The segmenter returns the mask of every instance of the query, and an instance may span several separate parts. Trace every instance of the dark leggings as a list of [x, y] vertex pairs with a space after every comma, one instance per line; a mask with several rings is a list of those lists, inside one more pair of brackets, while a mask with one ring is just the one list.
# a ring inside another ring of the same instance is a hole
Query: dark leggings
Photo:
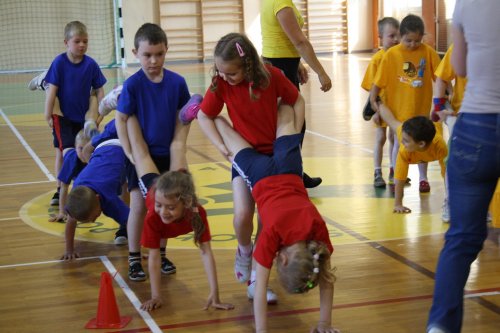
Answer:
[[[299, 82], [298, 71], [300, 60], [300, 58], [265, 58], [264, 56], [263, 60], [282, 70], [285, 75], [296, 87], [300, 92], [300, 86]], [[300, 133], [305, 134], [306, 128], [306, 123], [304, 118], [304, 123]], [[303, 136], [302, 139], [301, 146], [303, 142]]]

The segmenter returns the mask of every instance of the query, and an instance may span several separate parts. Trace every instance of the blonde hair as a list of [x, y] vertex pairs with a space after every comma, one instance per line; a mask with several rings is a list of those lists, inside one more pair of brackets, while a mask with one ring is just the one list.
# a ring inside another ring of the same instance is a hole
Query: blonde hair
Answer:
[[[221, 38], [216, 44], [214, 52], [214, 58], [219, 58], [225, 62], [237, 61], [244, 70], [244, 74], [245, 80], [249, 82], [249, 92], [250, 96], [254, 101], [260, 97], [254, 91], [255, 88], [264, 89], [268, 87], [270, 82], [270, 75], [263, 63], [257, 51], [252, 43], [246, 35], [238, 33], [229, 33]], [[216, 91], [217, 87], [218, 70], [214, 64], [212, 80], [210, 87], [211, 91]]]
[[280, 252], [286, 250], [287, 256], [286, 266], [278, 254], [277, 263], [277, 269], [280, 283], [285, 290], [290, 293], [303, 293], [317, 286], [320, 280], [324, 280], [325, 282], [334, 283], [336, 279], [334, 273], [335, 269], [330, 269], [330, 253], [327, 247], [324, 243], [312, 240], [310, 241], [302, 241], [281, 249]]
[[70, 40], [72, 37], [77, 36], [81, 36], [83, 35], [88, 36], [87, 29], [85, 25], [82, 22], [78, 21], [73, 21], [66, 24], [64, 31], [65, 40]]
[[91, 138], [86, 135], [85, 136], [84, 128], [77, 133], [77, 134], [75, 138], [75, 145], [76, 147], [79, 143], [80, 144], [83, 146], [84, 146], [89, 142]]
[[159, 176], [156, 181], [156, 190], [166, 197], [174, 197], [181, 201], [183, 204], [192, 208], [193, 213], [190, 221], [194, 232], [194, 242], [198, 247], [202, 235], [205, 231], [205, 226], [197, 209], [198, 203], [192, 176], [187, 171], [184, 170], [180, 171], [168, 171]]
[[91, 212], [98, 204], [98, 198], [96, 194], [92, 189], [86, 186], [75, 186], [68, 195], [67, 202], [65, 208], [66, 213], [78, 221], [87, 221]]

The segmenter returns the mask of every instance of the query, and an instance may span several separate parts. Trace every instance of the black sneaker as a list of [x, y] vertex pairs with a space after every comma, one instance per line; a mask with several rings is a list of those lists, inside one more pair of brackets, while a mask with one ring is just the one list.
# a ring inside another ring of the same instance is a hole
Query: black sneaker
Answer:
[[176, 266], [167, 258], [166, 257], [162, 257], [161, 260], [161, 272], [164, 274], [168, 275], [176, 273]]
[[318, 186], [322, 183], [322, 178], [318, 177], [311, 177], [305, 173], [303, 173], [303, 182], [305, 187], [308, 188], [314, 188]]
[[369, 97], [363, 109], [363, 119], [366, 121], [370, 121], [372, 117], [375, 113], [371, 106], [370, 100]]
[[115, 234], [114, 244], [117, 245], [124, 245], [128, 244], [128, 236], [126, 227], [122, 227], [124, 228], [120, 228]]
[[129, 262], [129, 266], [128, 275], [129, 279], [133, 281], [142, 281], [146, 280], [146, 275], [144, 271], [140, 261], [131, 261], [133, 262]]
[[59, 204], [59, 192], [55, 192], [52, 198], [51, 197], [50, 205], [53, 206], [58, 206]]
[[[369, 97], [363, 109], [363, 119], [366, 121], [370, 121], [373, 116], [376, 112], [372, 109], [370, 101]], [[379, 102], [381, 101], [379, 97], [380, 96], [377, 96], [376, 101]]]

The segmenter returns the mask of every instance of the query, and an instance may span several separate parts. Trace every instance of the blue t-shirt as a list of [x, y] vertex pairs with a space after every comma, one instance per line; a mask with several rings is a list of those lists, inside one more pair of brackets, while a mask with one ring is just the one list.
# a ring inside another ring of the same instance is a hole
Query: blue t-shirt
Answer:
[[81, 172], [75, 180], [73, 186], [87, 186], [99, 194], [102, 211], [105, 215], [112, 218], [122, 226], [126, 225], [130, 208], [117, 196], [121, 191], [122, 182], [123, 178], [122, 175], [125, 171], [125, 155], [121, 146], [115, 145], [108, 145], [97, 148], [94, 152], [87, 166]]
[[88, 56], [84, 55], [83, 60], [77, 64], [72, 63], [68, 58], [65, 52], [55, 58], [50, 67], [45, 77], [45, 81], [58, 87], [57, 95], [63, 115], [71, 121], [82, 123], [85, 121], [85, 114], [89, 108], [89, 101], [91, 88], [99, 89], [106, 83], [106, 79], [95, 60]]
[[184, 78], [178, 74], [163, 68], [163, 80], [159, 83], [155, 83], [150, 81], [141, 69], [125, 81], [123, 87], [118, 103], [117, 111], [121, 112], [128, 115], [136, 115], [138, 119], [145, 140], [148, 146], [151, 155], [162, 156], [166, 156], [170, 155], [170, 145], [173, 139], [176, 122], [177, 111], [185, 105], [190, 97], [189, 91]]
[[113, 139], [118, 139], [117, 131], [116, 128], [115, 123], [115, 119], [113, 119], [108, 123], [107, 123], [103, 131], [99, 134], [91, 138], [91, 143], [93, 147], [96, 147], [101, 143], [108, 140]]
[[72, 148], [65, 152], [65, 154], [63, 159], [63, 163], [60, 171], [58, 175], [58, 179], [65, 184], [70, 184], [73, 179], [76, 178], [86, 165], [86, 164], [79, 159], [77, 155], [76, 149]]

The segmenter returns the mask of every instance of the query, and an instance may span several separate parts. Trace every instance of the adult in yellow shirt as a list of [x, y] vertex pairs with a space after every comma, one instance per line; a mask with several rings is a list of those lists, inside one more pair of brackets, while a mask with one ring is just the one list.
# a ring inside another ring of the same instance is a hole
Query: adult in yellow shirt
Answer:
[[[282, 70], [287, 78], [300, 90], [300, 84], [305, 84], [308, 80], [308, 73], [305, 67], [301, 63], [300, 59], [303, 58], [304, 60], [318, 76], [321, 86], [321, 90], [325, 92], [329, 91], [332, 87], [331, 79], [319, 61], [311, 44], [303, 32], [302, 28], [304, 21], [300, 13], [291, 0], [262, 0], [260, 10], [261, 18], [262, 50], [262, 56], [265, 61]], [[304, 172], [303, 177], [304, 184], [306, 188], [312, 188], [318, 186], [323, 180], [319, 177], [311, 177]], [[306, 126], [305, 121], [301, 132], [305, 134]]]

